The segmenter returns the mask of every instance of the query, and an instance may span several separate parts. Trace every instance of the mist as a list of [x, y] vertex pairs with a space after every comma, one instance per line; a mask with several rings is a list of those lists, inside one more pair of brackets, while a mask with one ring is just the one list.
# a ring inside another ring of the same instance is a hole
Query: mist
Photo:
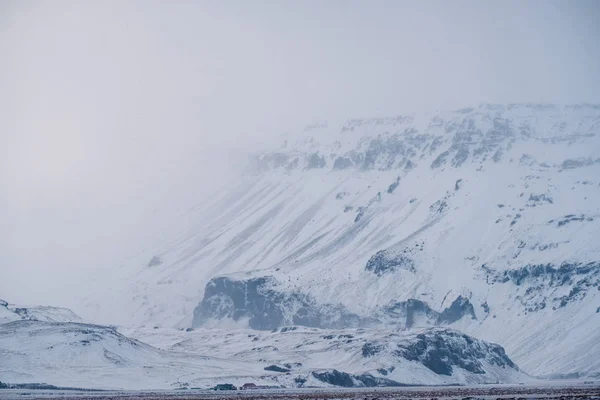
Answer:
[[484, 102], [600, 103], [600, 3], [593, 1], [404, 2], [398, 1], [305, 1], [150, 2], [2, 1], [0, 9], [0, 297], [14, 303], [49, 304], [78, 309], [78, 298], [93, 291], [101, 294], [123, 276], [129, 256], [163, 242], [187, 209], [210, 198], [217, 189], [235, 184], [235, 177], [245, 165], [247, 153], [272, 140], [279, 134], [315, 120], [395, 114], [475, 105]]

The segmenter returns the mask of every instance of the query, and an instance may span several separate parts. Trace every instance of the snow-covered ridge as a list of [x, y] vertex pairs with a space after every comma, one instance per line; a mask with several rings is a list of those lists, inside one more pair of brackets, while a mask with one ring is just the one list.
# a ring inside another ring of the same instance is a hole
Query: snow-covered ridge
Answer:
[[[498, 163], [517, 141], [538, 144], [579, 143], [598, 135], [600, 105], [581, 105], [560, 107], [551, 105], [516, 104], [512, 105], [482, 105], [476, 108], [468, 108], [451, 112], [380, 118], [348, 120], [339, 126], [325, 123], [309, 125], [302, 132], [285, 139], [279, 149], [257, 154], [252, 159], [251, 168], [257, 171], [280, 169], [285, 171], [318, 169], [335, 170], [353, 169], [370, 170], [410, 170], [420, 162], [427, 161], [432, 169], [448, 166], [459, 167], [465, 162], [480, 163], [490, 159]], [[547, 159], [540, 163], [546, 167], [557, 166], [567, 168], [600, 162], [600, 158], [579, 157], [572, 159], [566, 159], [549, 164]]]
[[[186, 331], [145, 330], [129, 332], [141, 339], [155, 340], [160, 349], [119, 333], [115, 328], [83, 323], [21, 320], [0, 324], [0, 377], [10, 383], [41, 383], [65, 387], [120, 389], [168, 389], [192, 387], [208, 388], [225, 380], [238, 385], [248, 382], [289, 387], [318, 386], [392, 386], [404, 384], [520, 382], [531, 379], [517, 368], [500, 346], [481, 341], [455, 331], [438, 329], [406, 334], [361, 330], [343, 332], [300, 329], [296, 326], [258, 335], [248, 332], [231, 332], [205, 331], [201, 333]], [[165, 346], [164, 342], [174, 338], [176, 343]], [[230, 339], [236, 335], [235, 343]]]
[[287, 326], [270, 331], [202, 329], [187, 332], [183, 331], [144, 328], [128, 331], [130, 335], [165, 349], [194, 354], [200, 354], [246, 362], [260, 366], [267, 375], [262, 378], [290, 387], [321, 386], [392, 386], [402, 384], [418, 384], [524, 382], [533, 380], [513, 363], [500, 346], [475, 339], [456, 331], [441, 328], [423, 329], [408, 332], [370, 329], [326, 330], [296, 326]]
[[55, 323], [26, 320], [20, 320], [0, 325], [0, 376], [9, 383], [45, 383], [62, 386], [90, 388], [131, 389], [163, 389], [180, 387], [178, 378], [184, 375], [194, 375], [199, 379], [206, 376], [212, 378], [226, 374], [252, 374], [252, 366], [220, 360], [211, 360], [203, 357], [165, 352], [119, 334], [112, 328], [95, 325], [76, 323]]
[[3, 300], [0, 300], [0, 323], [9, 322], [19, 320], [29, 320], [49, 322], [83, 322], [81, 318], [70, 309], [48, 306], [23, 306], [11, 304]]

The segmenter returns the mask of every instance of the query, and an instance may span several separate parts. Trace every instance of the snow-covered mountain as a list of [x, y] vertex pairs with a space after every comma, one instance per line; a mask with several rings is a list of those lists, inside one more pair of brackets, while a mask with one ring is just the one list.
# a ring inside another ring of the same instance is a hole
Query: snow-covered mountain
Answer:
[[523, 370], [536, 375], [576, 373], [586, 377], [600, 372], [600, 106], [525, 105], [487, 105], [454, 111], [315, 124], [285, 136], [280, 143], [252, 156], [246, 175], [230, 185], [231, 190], [215, 195], [184, 216], [186, 230], [170, 243], [137, 261], [140, 270], [130, 282], [132, 320], [135, 325], [270, 329], [291, 324], [317, 328], [424, 329], [454, 329], [501, 345]]

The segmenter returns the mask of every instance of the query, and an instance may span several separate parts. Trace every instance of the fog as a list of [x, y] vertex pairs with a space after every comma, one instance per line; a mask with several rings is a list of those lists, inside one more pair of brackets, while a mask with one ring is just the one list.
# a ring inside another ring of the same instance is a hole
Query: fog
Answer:
[[217, 187], [236, 184], [234, 177], [246, 161], [246, 153], [278, 134], [315, 120], [392, 114], [491, 103], [521, 102], [600, 103], [600, 3], [596, 1], [328, 1], [138, 1], [0, 1], [0, 297], [15, 303], [61, 305], [78, 309], [78, 299], [91, 291], [103, 294], [121, 275], [118, 271], [134, 253], [165, 240], [179, 214], [210, 197]]

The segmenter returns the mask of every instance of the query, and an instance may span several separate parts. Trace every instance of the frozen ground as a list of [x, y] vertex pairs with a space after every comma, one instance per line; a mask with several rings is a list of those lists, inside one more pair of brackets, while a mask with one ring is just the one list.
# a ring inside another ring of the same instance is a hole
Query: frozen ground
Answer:
[[455, 387], [419, 387], [370, 389], [304, 389], [260, 391], [256, 390], [242, 391], [198, 391], [194, 390], [178, 391], [159, 391], [145, 392], [123, 391], [88, 392], [82, 391], [48, 390], [39, 391], [23, 390], [0, 390], [0, 399], [5, 400], [42, 398], [47, 399], [58, 398], [81, 399], [171, 399], [175, 400], [192, 399], [208, 399], [212, 400], [239, 399], [257, 400], [262, 399], [289, 399], [293, 400], [310, 399], [386, 400], [391, 399], [459, 399], [463, 400], [486, 399], [600, 399], [600, 383], [591, 381], [584, 384], [580, 383], [559, 383], [543, 386], [520, 386], [498, 385]]

